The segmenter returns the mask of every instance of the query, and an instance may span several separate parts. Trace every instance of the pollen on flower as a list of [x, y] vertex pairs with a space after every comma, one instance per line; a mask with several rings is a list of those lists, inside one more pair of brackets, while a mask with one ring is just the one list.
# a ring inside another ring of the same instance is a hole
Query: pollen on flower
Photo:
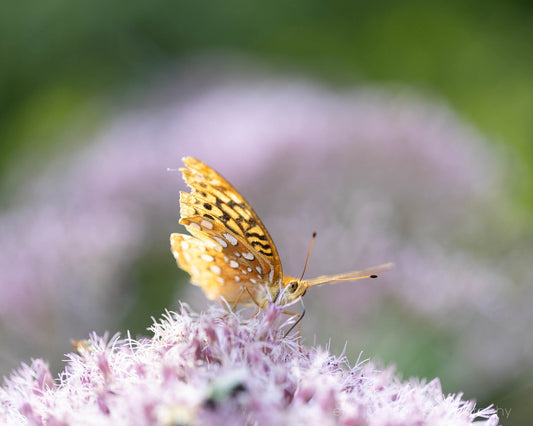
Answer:
[[460, 425], [477, 424], [496, 425], [499, 419], [491, 407], [476, 411], [474, 402], [462, 400], [461, 395], [443, 395], [439, 380], [401, 382], [391, 369], [381, 370], [368, 360], [355, 362], [351, 367], [346, 357], [333, 355], [321, 348], [307, 348], [299, 345], [296, 336], [284, 337], [282, 307], [273, 304], [247, 322], [236, 313], [229, 314], [220, 307], [213, 307], [206, 313], [194, 314], [183, 304], [180, 313], [168, 312], [151, 326], [153, 337], [138, 340], [102, 337], [92, 334], [75, 353], [68, 354], [64, 370], [55, 381], [43, 360], [33, 360], [31, 365], [24, 364], [7, 379], [0, 391], [0, 423], [73, 424], [90, 419], [91, 424], [212, 424], [223, 425], [246, 424], [363, 424], [367, 425], [398, 424], [449, 424]]

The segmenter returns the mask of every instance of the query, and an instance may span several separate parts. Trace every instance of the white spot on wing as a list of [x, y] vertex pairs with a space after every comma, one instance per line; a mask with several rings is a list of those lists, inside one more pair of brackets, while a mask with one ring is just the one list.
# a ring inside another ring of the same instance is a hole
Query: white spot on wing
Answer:
[[250, 267], [247, 268], [248, 272], [252, 272], [252, 268]]
[[219, 237], [215, 236], [213, 237], [217, 242], [217, 243], [221, 245], [222, 247], [226, 248], [228, 246], [227, 242], [223, 239]]
[[241, 255], [246, 259], [251, 261], [255, 259], [255, 257], [252, 253], [248, 252], [244, 253]]
[[188, 226], [192, 228], [197, 230], [201, 230], [201, 226], [198, 224], [194, 222], [192, 224], [191, 222]]
[[184, 258], [187, 262], [191, 262], [192, 259], [190, 253], [186, 252], [183, 252], [183, 256]]
[[214, 257], [210, 255], [206, 254], [202, 254], [200, 257], [205, 261], [210, 262], [214, 261]]
[[181, 245], [181, 249], [184, 250], [188, 250], [189, 248], [190, 247], [188, 242], [183, 240], [182, 240], [180, 244]]
[[232, 235], [228, 233], [223, 233], [223, 236], [234, 246], [236, 246], [238, 243], [237, 239]]
[[257, 284], [257, 281], [254, 279], [250, 279], [250, 282], [254, 283], [252, 284]]
[[226, 284], [225, 283], [224, 279], [221, 277], [217, 277], [217, 281], [222, 285]]
[[237, 281], [237, 283], [241, 281], [241, 280], [240, 276], [235, 276], [234, 279], [236, 283]]
[[247, 275], [247, 271], [243, 269], [240, 271], [245, 275]]
[[259, 274], [263, 273], [262, 272], [262, 270], [260, 266], [256, 266], [256, 269]]
[[237, 262], [233, 260], [232, 259], [229, 263], [230, 267], [233, 268], [238, 268], [239, 265], [238, 262]]
[[211, 230], [212, 228], [213, 230], [213, 224], [205, 219], [201, 221], [201, 225], [206, 228]]
[[210, 268], [211, 271], [216, 274], [221, 274], [222, 270], [218, 265], [211, 265]]

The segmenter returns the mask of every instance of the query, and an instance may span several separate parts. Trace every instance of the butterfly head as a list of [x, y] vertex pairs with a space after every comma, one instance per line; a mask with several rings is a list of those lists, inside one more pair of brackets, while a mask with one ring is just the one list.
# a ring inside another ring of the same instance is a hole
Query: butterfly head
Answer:
[[307, 284], [304, 280], [284, 275], [282, 281], [282, 287], [283, 287], [281, 303], [286, 304], [291, 302], [304, 295], [305, 295], [307, 288]]

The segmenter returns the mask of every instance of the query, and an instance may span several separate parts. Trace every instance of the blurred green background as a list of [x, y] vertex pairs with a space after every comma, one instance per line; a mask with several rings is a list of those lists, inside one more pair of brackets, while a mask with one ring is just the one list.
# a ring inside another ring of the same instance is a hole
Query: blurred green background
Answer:
[[[498, 145], [517, 154], [508, 170], [509, 192], [517, 206], [533, 213], [533, 37], [533, 6], [528, 1], [478, 2], [376, 1], [372, 2], [316, 1], [193, 1], [70, 2], [64, 0], [3, 2], [0, 8], [0, 174], [16, 166], [18, 159], [30, 156], [42, 162], [84, 140], [106, 120], [109, 113], [135, 95], [136, 91], [151, 84], [185, 58], [204, 52], [235, 52], [248, 55], [278, 70], [296, 70], [341, 88], [361, 84], [402, 86], [443, 99], [463, 118]], [[512, 416], [503, 424], [519, 423], [523, 418], [519, 412], [531, 403], [531, 386], [517, 392], [512, 382], [502, 384], [481, 406], [494, 403], [499, 407], [513, 407]], [[168, 293], [155, 295], [148, 291], [137, 298], [143, 302], [123, 323], [135, 333], [145, 330], [147, 316], [160, 314], [173, 290], [163, 278]], [[139, 280], [157, 280], [162, 269], [172, 267], [164, 257], [160, 265], [139, 263]], [[11, 181], [1, 180], [1, 206], [6, 209], [17, 192]], [[408, 371], [396, 360], [405, 375], [422, 375], [419, 371]], [[426, 374], [434, 372], [429, 365]], [[82, 139], [75, 132], [84, 132]], [[435, 330], [420, 330], [431, 334]]]
[[406, 85], [441, 96], [468, 120], [495, 140], [519, 152], [526, 164], [514, 187], [518, 198], [532, 207], [533, 195], [529, 188], [533, 175], [532, 114], [533, 108], [533, 54], [530, 47], [533, 36], [533, 7], [526, 1], [496, 2], [472, 2], [382, 1], [368, 2], [272, 1], [263, 3], [240, 1], [71, 2], [55, 0], [47, 2], [3, 2], [0, 17], [1, 60], [0, 75], [0, 113], [1, 167], [5, 166], [12, 154], [24, 148], [34, 150], [36, 141], [41, 145], [55, 143], [66, 124], [86, 116], [95, 99], [107, 98], [152, 80], [156, 74], [186, 55], [207, 50], [232, 50], [251, 54], [277, 65], [297, 68], [339, 84], [366, 82]]

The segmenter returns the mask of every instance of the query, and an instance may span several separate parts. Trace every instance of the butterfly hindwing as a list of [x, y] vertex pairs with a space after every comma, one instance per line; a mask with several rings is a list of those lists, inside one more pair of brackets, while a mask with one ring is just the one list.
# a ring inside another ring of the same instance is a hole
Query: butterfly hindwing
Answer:
[[[212, 300], [219, 300], [222, 295], [231, 304], [238, 299], [242, 303], [250, 302], [250, 293], [241, 291], [246, 286], [253, 295], [256, 289], [249, 287], [251, 283], [248, 276], [252, 276], [243, 265], [234, 258], [229, 258], [212, 245], [191, 236], [180, 234], [171, 234], [171, 250], [181, 268], [190, 274], [192, 283], [201, 287], [208, 298]], [[246, 276], [242, 271], [246, 271]]]

